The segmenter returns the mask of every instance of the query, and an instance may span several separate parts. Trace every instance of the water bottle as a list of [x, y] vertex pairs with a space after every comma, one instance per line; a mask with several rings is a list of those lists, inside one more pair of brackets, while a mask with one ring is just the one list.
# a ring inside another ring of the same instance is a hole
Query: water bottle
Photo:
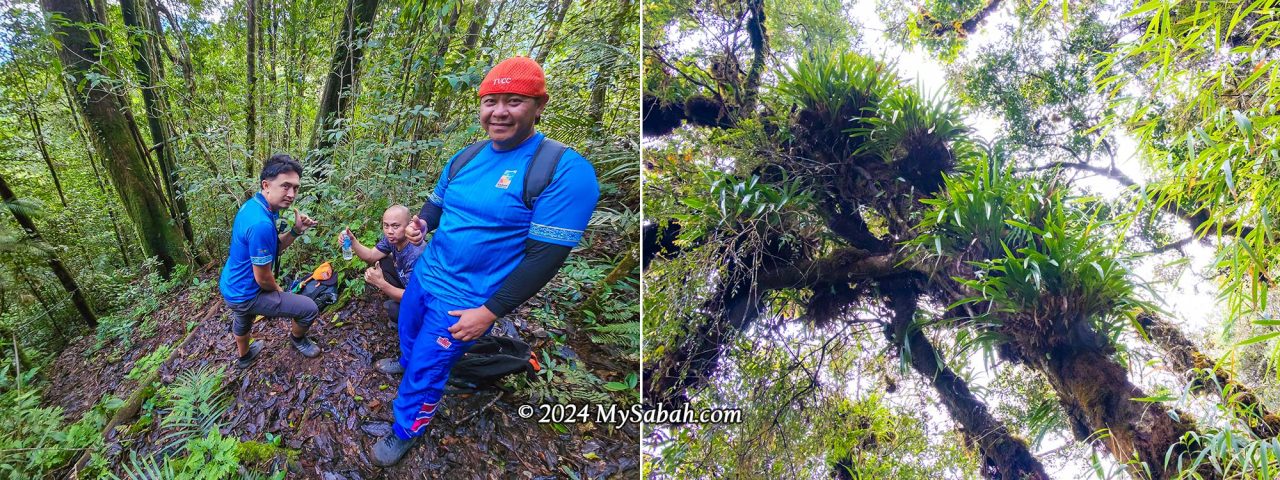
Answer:
[[351, 260], [353, 256], [352, 241], [352, 237], [349, 232], [344, 232], [342, 236], [342, 255], [345, 260]]

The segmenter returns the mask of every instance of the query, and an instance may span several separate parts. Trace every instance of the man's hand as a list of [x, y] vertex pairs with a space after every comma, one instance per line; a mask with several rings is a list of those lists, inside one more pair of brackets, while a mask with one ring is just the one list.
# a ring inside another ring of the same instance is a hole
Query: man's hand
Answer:
[[448, 330], [455, 339], [462, 341], [469, 341], [477, 339], [484, 334], [497, 318], [488, 308], [482, 305], [473, 309], [449, 311], [448, 314], [452, 316], [460, 317], [459, 321], [448, 329]]
[[381, 288], [386, 283], [384, 275], [380, 268], [380, 264], [376, 264], [372, 267], [365, 270], [364, 279], [368, 284]]
[[344, 227], [344, 228], [337, 236], [337, 241], [339, 246], [341, 247], [343, 240], [344, 235], [350, 236], [351, 239], [352, 237], [353, 247], [355, 243], [354, 237], [348, 227]]
[[294, 209], [295, 213], [295, 220], [293, 229], [300, 233], [304, 232], [312, 227], [316, 226], [319, 223], [300, 211], [301, 210]]
[[414, 215], [406, 227], [406, 236], [411, 243], [415, 245], [421, 245], [423, 240], [423, 231], [425, 226], [423, 221], [416, 215]]

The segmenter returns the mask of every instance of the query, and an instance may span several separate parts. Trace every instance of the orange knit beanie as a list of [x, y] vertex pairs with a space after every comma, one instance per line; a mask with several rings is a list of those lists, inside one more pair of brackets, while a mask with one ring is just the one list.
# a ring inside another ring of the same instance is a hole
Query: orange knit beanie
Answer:
[[484, 79], [479, 89], [478, 96], [482, 97], [490, 94], [509, 93], [538, 98], [547, 98], [544, 73], [539, 64], [530, 58], [517, 56], [504, 60], [490, 70]]

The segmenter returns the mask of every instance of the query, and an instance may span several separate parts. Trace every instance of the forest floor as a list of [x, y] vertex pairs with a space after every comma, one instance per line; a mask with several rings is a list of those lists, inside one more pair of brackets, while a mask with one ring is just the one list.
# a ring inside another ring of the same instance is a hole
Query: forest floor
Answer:
[[[607, 478], [634, 475], [638, 464], [639, 431], [631, 424], [620, 430], [605, 425], [571, 424], [554, 427], [518, 417], [516, 407], [529, 401], [512, 392], [494, 389], [467, 395], [447, 395], [426, 435], [397, 466], [383, 470], [370, 464], [369, 451], [375, 441], [390, 430], [391, 406], [399, 380], [373, 370], [373, 362], [398, 352], [397, 335], [381, 308], [382, 295], [368, 293], [322, 315], [310, 333], [323, 350], [321, 357], [306, 360], [286, 342], [289, 321], [280, 318], [255, 323], [253, 336], [265, 346], [255, 365], [242, 371], [233, 367], [234, 347], [227, 330], [226, 310], [215, 290], [206, 300], [189, 301], [192, 289], [181, 289], [165, 297], [157, 314], [173, 320], [158, 322], [154, 335], [135, 339], [125, 348], [109, 344], [96, 349], [94, 335], [82, 337], [67, 347], [45, 371], [51, 383], [45, 392], [45, 404], [64, 407], [68, 419], [76, 419], [107, 394], [126, 399], [137, 387], [136, 381], [125, 378], [137, 361], [163, 345], [179, 349], [160, 368], [160, 384], [170, 384], [180, 372], [212, 367], [226, 369], [223, 387], [231, 402], [219, 420], [222, 434], [245, 441], [272, 442], [297, 451], [296, 461], [277, 460], [274, 468], [288, 468], [288, 477], [330, 480], [389, 478]], [[105, 456], [117, 468], [126, 462], [126, 448], [141, 456], [157, 454], [165, 432], [154, 424], [142, 425], [135, 415], [109, 436]], [[528, 306], [495, 324], [494, 333], [522, 337], [538, 352], [545, 348], [568, 349], [534, 333], [543, 328], [524, 316]], [[194, 325], [189, 338], [179, 346], [187, 336], [187, 324]]]

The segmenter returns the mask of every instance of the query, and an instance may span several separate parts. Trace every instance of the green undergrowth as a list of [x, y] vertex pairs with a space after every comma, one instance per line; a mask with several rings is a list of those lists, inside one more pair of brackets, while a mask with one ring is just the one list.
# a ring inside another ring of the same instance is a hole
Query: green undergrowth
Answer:
[[136, 274], [136, 281], [108, 287], [106, 294], [110, 297], [111, 313], [101, 316], [92, 346], [84, 352], [87, 357], [95, 355], [108, 345], [112, 347], [104, 359], [111, 364], [118, 361], [132, 348], [137, 340], [153, 337], [161, 322], [177, 321], [178, 305], [164, 303], [174, 301], [175, 293], [182, 288], [187, 288], [189, 293], [184, 302], [190, 309], [202, 305], [214, 298], [216, 281], [203, 281], [185, 266], [179, 266], [167, 281], [160, 276], [156, 260], [152, 258], [147, 260]]
[[[224, 435], [218, 421], [230, 403], [224, 390], [224, 369], [203, 368], [180, 372], [172, 385], [149, 385], [140, 395], [144, 401], [134, 422], [116, 427], [116, 438], [123, 449], [118, 457], [107, 457], [103, 432], [108, 421], [126, 402], [107, 395], [71, 424], [61, 407], [41, 406], [41, 386], [31, 383], [37, 380], [37, 370], [25, 371], [21, 388], [10, 374], [0, 376], [0, 478], [54, 478], [67, 474], [71, 466], [86, 452], [91, 453], [79, 478], [216, 479], [234, 478], [273, 479], [285, 478], [285, 466], [297, 463], [299, 451], [281, 446], [281, 438], [268, 434], [263, 441], [242, 441], [233, 436]], [[139, 361], [129, 376], [142, 378], [155, 371], [168, 352], [162, 349]], [[0, 367], [0, 372], [7, 374], [13, 369]]]
[[[268, 442], [242, 441], [233, 436], [224, 435], [218, 421], [231, 403], [224, 389], [225, 369], [204, 367], [180, 372], [172, 384], [160, 387], [144, 401], [139, 413], [139, 419], [126, 429], [128, 433], [122, 443], [140, 442], [155, 430], [155, 455], [140, 455], [137, 448], [131, 448], [122, 460], [124, 478], [177, 479], [265, 478], [284, 478], [283, 465], [297, 460], [298, 451], [280, 447], [280, 437], [269, 438]], [[264, 469], [275, 473], [263, 474]]]
[[[98, 450], [103, 444], [102, 430], [111, 416], [124, 402], [108, 395], [83, 414], [81, 418], [69, 424], [62, 408], [41, 406], [41, 389], [24, 382], [24, 387], [6, 384], [0, 386], [3, 391], [0, 395], [0, 476], [11, 478], [51, 478], [64, 467], [75, 461], [86, 450]], [[104, 462], [98, 461], [89, 463], [87, 472], [99, 471]], [[29, 382], [35, 378], [34, 370], [25, 378]]]
[[[553, 343], [536, 351], [541, 370], [533, 377], [513, 376], [507, 380], [507, 386], [515, 389], [518, 395], [537, 403], [606, 403], [628, 405], [639, 402], [638, 375], [634, 372], [610, 372], [615, 378], [601, 378], [600, 372], [593, 372], [576, 354], [567, 352], [568, 339], [565, 333], [573, 315], [579, 315], [582, 331], [577, 332], [608, 351], [618, 353], [620, 362], [639, 362], [640, 329], [638, 293], [633, 274], [610, 284], [604, 284], [605, 277], [616, 267], [609, 262], [573, 255], [539, 296], [545, 303], [528, 311], [529, 321], [546, 329]], [[583, 304], [597, 289], [601, 289], [592, 308], [583, 308]]]

